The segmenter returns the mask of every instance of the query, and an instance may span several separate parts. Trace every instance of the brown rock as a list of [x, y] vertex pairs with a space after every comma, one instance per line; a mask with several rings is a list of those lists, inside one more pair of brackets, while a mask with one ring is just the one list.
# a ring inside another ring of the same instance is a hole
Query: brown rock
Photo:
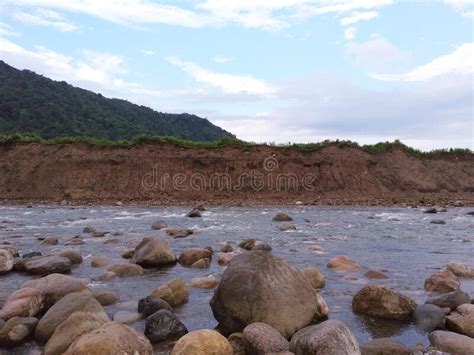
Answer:
[[460, 283], [457, 277], [450, 271], [446, 269], [441, 270], [437, 271], [431, 275], [425, 280], [424, 287], [426, 291], [432, 291], [440, 293], [447, 293], [458, 290], [460, 287]]
[[153, 267], [165, 265], [172, 264], [176, 262], [176, 257], [175, 255], [167, 243], [163, 239], [156, 237], [148, 237], [143, 239], [135, 249], [134, 254], [130, 262], [136, 264], [146, 267]]
[[216, 287], [219, 283], [219, 282], [220, 281], [213, 277], [209, 276], [210, 277], [193, 278], [191, 282], [190, 287], [197, 288], [212, 288]]
[[286, 222], [293, 221], [293, 219], [288, 215], [282, 212], [279, 212], [274, 216], [272, 220], [274, 221], [281, 222]]
[[320, 271], [316, 268], [312, 267], [307, 267], [309, 268], [304, 268], [300, 270], [314, 288], [317, 289], [323, 288], [325, 285], [325, 278]]
[[106, 306], [114, 304], [118, 301], [120, 300], [120, 296], [115, 292], [111, 291], [96, 291], [98, 292], [94, 292], [93, 296], [102, 306]]
[[212, 330], [203, 329], [191, 332], [185, 335], [178, 340], [172, 350], [170, 355], [209, 355], [213, 354], [218, 355], [233, 355], [233, 351], [232, 347], [226, 338], [217, 332]]
[[39, 319], [32, 317], [19, 317], [15, 316], [15, 317], [9, 319], [0, 329], [0, 348], [4, 348], [15, 347], [19, 346], [29, 339]]
[[144, 270], [143, 269], [140, 265], [130, 264], [113, 264], [107, 267], [107, 271], [115, 273], [118, 277], [134, 276], [138, 276], [143, 274]]
[[12, 270], [14, 263], [14, 258], [10, 252], [8, 250], [4, 249], [0, 249], [0, 274], [4, 274]]
[[107, 256], [103, 255], [98, 255], [100, 256], [93, 256], [91, 260], [91, 267], [98, 268], [104, 267], [109, 264], [109, 259]]
[[47, 237], [41, 241], [40, 245], [58, 245], [58, 238], [53, 236], [49, 236]]
[[72, 250], [66, 250], [56, 254], [59, 256], [67, 258], [71, 261], [72, 264], [78, 264], [82, 263], [83, 259], [80, 253], [76, 251]]
[[246, 250], [250, 250], [255, 246], [257, 242], [255, 238], [248, 238], [239, 243], [239, 247], [240, 247]]
[[374, 270], [369, 270], [363, 275], [367, 278], [372, 279], [387, 279], [388, 277], [384, 274], [378, 271]]
[[461, 334], [474, 338], [474, 304], [463, 304], [458, 306], [456, 310], [446, 317], [446, 324], [449, 329]]
[[211, 263], [211, 259], [207, 258], [202, 258], [204, 259], [201, 259], [192, 264], [191, 267], [194, 268], [202, 269], [209, 268]]
[[175, 307], [187, 303], [189, 298], [189, 291], [184, 280], [180, 278], [176, 278], [171, 280], [166, 284], [161, 286], [152, 292], [151, 296], [157, 297], [163, 299], [173, 307]]
[[354, 272], [359, 270], [360, 269], [360, 265], [355, 261], [349, 258], [348, 256], [343, 255], [341, 256], [337, 256], [333, 258], [328, 262], [327, 266], [332, 269], [336, 271], [349, 272]]
[[191, 248], [182, 252], [179, 257], [178, 260], [179, 263], [184, 266], [190, 266], [196, 262], [201, 259], [208, 258], [209, 260], [212, 256], [212, 252], [206, 249], [200, 248]]
[[233, 253], [234, 252], [230, 252], [228, 253], [224, 253], [219, 255], [218, 260], [218, 265], [225, 266], [229, 264], [237, 254]]
[[44, 294], [39, 290], [35, 288], [21, 288], [14, 292], [7, 298], [3, 307], [0, 311], [0, 319], [7, 320], [13, 317], [30, 317], [34, 316], [42, 310], [44, 306]]
[[220, 250], [222, 253], [226, 253], [231, 252], [233, 251], [233, 247], [229, 243], [225, 243], [220, 246]]
[[410, 350], [401, 343], [397, 341], [390, 338], [378, 338], [372, 340], [365, 344], [360, 347], [362, 355], [410, 355]]
[[246, 326], [243, 331], [243, 338], [247, 345], [248, 353], [255, 354], [263, 354], [283, 352], [289, 350], [289, 342], [275, 329], [269, 325], [261, 322], [255, 322], [257, 323], [252, 323]]
[[445, 352], [451, 354], [456, 354], [463, 355], [474, 354], [474, 339], [470, 338], [470, 337], [452, 332], [438, 330], [430, 333], [429, 338], [431, 344], [434, 349]]
[[468, 266], [461, 262], [453, 261], [448, 263], [447, 268], [450, 271], [455, 275], [459, 277], [468, 278], [474, 278], [474, 268], [472, 268]]

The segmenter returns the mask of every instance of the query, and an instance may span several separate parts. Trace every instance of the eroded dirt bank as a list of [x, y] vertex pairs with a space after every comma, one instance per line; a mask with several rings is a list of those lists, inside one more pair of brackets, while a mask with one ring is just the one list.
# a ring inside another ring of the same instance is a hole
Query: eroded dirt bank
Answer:
[[125, 202], [172, 204], [203, 202], [217, 204], [254, 204], [291, 203], [298, 201], [317, 204], [408, 204], [449, 203], [460, 200], [467, 204], [474, 204], [474, 155], [441, 154], [422, 158], [413, 156], [400, 147], [395, 147], [383, 153], [373, 154], [357, 148], [332, 145], [313, 152], [304, 152], [293, 149], [262, 146], [249, 147], [231, 146], [220, 148], [184, 148], [162, 143], [148, 143], [125, 147], [90, 146], [84, 143], [52, 144], [17, 143], [0, 145], [0, 198], [5, 202], [38, 202], [107, 203], [120, 201]]

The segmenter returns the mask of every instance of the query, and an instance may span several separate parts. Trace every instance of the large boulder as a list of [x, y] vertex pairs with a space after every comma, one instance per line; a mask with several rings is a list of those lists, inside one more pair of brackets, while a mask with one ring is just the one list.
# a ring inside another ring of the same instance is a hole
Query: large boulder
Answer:
[[45, 256], [41, 256], [22, 259], [16, 266], [17, 271], [23, 271], [29, 274], [33, 275], [37, 275], [44, 276], [55, 273], [60, 273], [65, 274], [71, 271], [72, 264], [70, 259], [68, 258], [56, 255], [49, 255]]
[[370, 285], [359, 290], [352, 300], [352, 307], [354, 312], [378, 318], [393, 319], [409, 319], [416, 308], [416, 303], [410, 298], [395, 292], [383, 286], [377, 285]]
[[243, 330], [246, 325], [256, 322], [262, 322], [268, 324], [276, 329], [285, 337], [289, 337], [297, 330], [311, 323], [313, 319], [326, 317], [328, 309], [326, 304], [302, 273], [284, 260], [270, 253], [263, 251], [251, 251], [236, 256], [225, 271], [210, 303], [213, 313], [221, 328], [228, 334]]
[[457, 307], [456, 311], [452, 313], [446, 317], [446, 323], [448, 328], [458, 333], [466, 335], [474, 339], [474, 304], [464, 304]]
[[312, 267], [307, 267], [309, 268], [304, 268], [300, 270], [314, 288], [317, 289], [323, 288], [325, 285], [325, 278], [323, 274], [316, 268]]
[[432, 347], [437, 350], [447, 353], [455, 355], [463, 355], [474, 354], [474, 339], [470, 338], [470, 337], [452, 332], [438, 330], [431, 333], [430, 332], [429, 339]]
[[436, 297], [429, 298], [426, 302], [428, 304], [432, 304], [437, 306], [441, 308], [450, 308], [450, 310], [455, 310], [459, 306], [466, 303], [470, 303], [470, 296], [466, 293], [460, 290], [457, 290], [452, 292], [446, 293]]
[[417, 327], [427, 332], [439, 329], [443, 330], [445, 325], [445, 313], [442, 309], [435, 305], [431, 304], [422, 304], [417, 306], [413, 314], [413, 320]]
[[0, 249], [0, 274], [4, 274], [12, 270], [14, 263], [14, 258], [10, 252], [8, 250], [4, 249]]
[[455, 275], [459, 277], [468, 278], [474, 278], [474, 268], [468, 266], [461, 262], [456, 261], [448, 262], [447, 269], [450, 271]]
[[169, 246], [163, 239], [156, 237], [148, 237], [143, 239], [135, 249], [131, 262], [132, 263], [140, 265], [144, 267], [153, 267], [165, 265], [172, 264], [176, 262], [176, 257], [175, 255]]
[[297, 355], [304, 355], [308, 354], [319, 355], [360, 355], [361, 353], [356, 339], [347, 327], [341, 322], [337, 320], [329, 320], [316, 325], [310, 326], [302, 329], [295, 333], [291, 339], [290, 346], [290, 350]]
[[191, 332], [185, 335], [178, 340], [172, 350], [170, 355], [209, 355], [213, 354], [217, 355], [233, 355], [233, 350], [228, 340], [224, 336], [213, 330], [203, 329]]
[[39, 319], [32, 317], [13, 317], [8, 320], [0, 330], [0, 348], [5, 348], [16, 347], [22, 344], [29, 339]]
[[441, 293], [447, 293], [458, 290], [460, 288], [460, 284], [459, 280], [455, 274], [450, 271], [446, 269], [441, 270], [437, 271], [432, 274], [425, 280], [424, 287], [426, 291], [431, 291]]
[[363, 345], [360, 346], [360, 349], [363, 355], [408, 355], [412, 353], [406, 346], [399, 342], [390, 338], [376, 338]]
[[143, 268], [139, 265], [131, 264], [113, 264], [107, 267], [107, 271], [115, 273], [115, 275], [121, 277], [134, 276], [138, 276], [143, 274], [144, 272]]
[[188, 333], [188, 331], [184, 324], [182, 323], [172, 311], [165, 309], [161, 309], [151, 315], [147, 317], [145, 325], [145, 334], [149, 340], [153, 343], [160, 342], [166, 340], [173, 340], [178, 339]]
[[187, 286], [184, 280], [180, 278], [175, 278], [170, 280], [167, 284], [163, 285], [156, 289], [152, 292], [151, 296], [160, 298], [166, 301], [170, 306], [175, 307], [187, 303], [189, 299], [189, 291]]
[[40, 290], [33, 288], [22, 288], [12, 293], [8, 298], [7, 298], [3, 307], [0, 311], [0, 319], [8, 320], [9, 319], [16, 316], [21, 317], [30, 317], [34, 316], [42, 310], [44, 306], [44, 294]]
[[153, 355], [153, 348], [148, 339], [131, 328], [120, 323], [114, 322], [109, 322], [96, 329], [83, 335], [74, 341], [64, 354], [67, 355], [105, 355], [128, 354]]
[[212, 251], [211, 253], [208, 249], [200, 248], [191, 248], [183, 251], [179, 256], [178, 261], [181, 265], [186, 266], [190, 266], [202, 259], [211, 259], [212, 255]]
[[246, 326], [243, 331], [243, 338], [247, 345], [246, 347], [249, 354], [263, 354], [283, 352], [289, 350], [289, 342], [275, 329], [269, 325], [261, 322], [256, 322]]
[[360, 265], [358, 263], [347, 256], [343, 255], [341, 255], [333, 258], [328, 262], [327, 267], [339, 272], [354, 272], [359, 270], [360, 269]]

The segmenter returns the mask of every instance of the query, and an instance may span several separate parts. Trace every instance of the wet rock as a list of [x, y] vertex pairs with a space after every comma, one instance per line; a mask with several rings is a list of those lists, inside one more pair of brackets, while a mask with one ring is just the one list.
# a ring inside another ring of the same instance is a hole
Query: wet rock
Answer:
[[123, 232], [117, 231], [115, 232], [113, 232], [112, 235], [115, 236], [122, 236], [125, 234]]
[[152, 343], [160, 342], [166, 340], [173, 340], [178, 339], [188, 333], [188, 331], [184, 324], [178, 319], [174, 313], [170, 311], [165, 309], [161, 309], [151, 315], [147, 317], [145, 325], [145, 334]]
[[360, 348], [362, 355], [410, 355], [411, 351], [401, 343], [393, 339], [389, 338], [379, 338], [368, 341], [369, 342], [359, 347]]
[[16, 264], [17, 271], [22, 271], [32, 275], [37, 275], [44, 276], [55, 273], [69, 273], [71, 270], [72, 264], [69, 258], [59, 256], [55, 255], [48, 255], [46, 256], [34, 257], [20, 260], [20, 262]]
[[158, 311], [163, 309], [166, 310], [173, 311], [172, 307], [164, 300], [158, 297], [152, 296], [147, 296], [146, 298], [139, 300], [138, 307], [138, 312], [142, 314], [145, 318], [152, 314]]
[[167, 228], [167, 224], [163, 221], [162, 220], [158, 220], [152, 224], [151, 229], [156, 230], [160, 230], [166, 228]]
[[209, 268], [211, 263], [211, 259], [209, 258], [205, 258], [201, 259], [192, 264], [191, 267], [194, 268], [202, 269]]
[[474, 211], [470, 211], [466, 213], [468, 214], [466, 215], [474, 216]]
[[113, 319], [116, 322], [127, 324], [129, 323], [133, 323], [141, 319], [142, 319], [142, 314], [141, 314], [137, 312], [133, 312], [126, 310], [120, 310], [114, 314]]
[[108, 306], [114, 304], [120, 300], [120, 296], [115, 292], [111, 291], [97, 291], [93, 293], [94, 298], [103, 306]]
[[243, 338], [247, 345], [247, 351], [251, 354], [263, 354], [283, 352], [289, 350], [289, 342], [275, 329], [269, 325], [261, 322], [255, 322], [257, 323], [252, 323], [246, 326], [243, 331]]
[[15, 258], [15, 257], [19, 257], [19, 254], [16, 249], [9, 245], [2, 245], [0, 248], [0, 250], [8, 250], [6, 251], [10, 252], [11, 256]]
[[146, 267], [153, 267], [165, 265], [170, 264], [174, 264], [176, 261], [176, 257], [175, 255], [169, 246], [163, 239], [156, 237], [148, 237], [143, 239], [135, 249], [134, 254], [130, 262], [136, 264]]
[[438, 212], [437, 209], [433, 207], [434, 208], [430, 208], [423, 210], [423, 213], [430, 214], [436, 214]]
[[261, 242], [257, 242], [255, 246], [251, 249], [254, 250], [255, 250], [270, 251], [268, 252], [272, 251], [272, 247], [266, 243]]
[[102, 231], [98, 231], [96, 230], [91, 233], [92, 238], [93, 237], [96, 238], [100, 238], [105, 236], [106, 234], [106, 233]]
[[58, 245], [58, 238], [53, 236], [49, 236], [47, 237], [41, 241], [40, 245]]
[[417, 305], [417, 306], [413, 314], [413, 320], [417, 327], [424, 330], [428, 332], [439, 329], [443, 330], [445, 325], [445, 314], [443, 310], [437, 306], [430, 304]]
[[239, 247], [246, 250], [250, 250], [255, 246], [257, 242], [255, 238], [248, 238], [239, 243]]
[[329, 320], [322, 323], [304, 328], [295, 333], [291, 339], [290, 348], [296, 355], [316, 354], [333, 355], [359, 355], [361, 354], [358, 343], [348, 328], [341, 322], [337, 320]]
[[378, 271], [374, 270], [369, 270], [363, 275], [367, 278], [372, 279], [387, 279], [388, 277], [384, 274]]
[[274, 216], [272, 220], [278, 222], [289, 222], [294, 220], [288, 215], [282, 212], [279, 212]]
[[448, 263], [447, 268], [451, 272], [458, 277], [467, 278], [474, 278], [474, 268], [472, 268], [468, 266], [461, 262], [453, 261]]
[[103, 244], [106, 245], [114, 244], [118, 244], [120, 241], [120, 240], [116, 238], [111, 238], [113, 239], [109, 239], [105, 240]]
[[13, 317], [32, 317], [41, 312], [44, 306], [44, 294], [39, 290], [35, 288], [20, 288], [14, 292], [7, 298], [3, 307], [0, 311], [0, 319], [7, 320]]
[[82, 263], [83, 259], [80, 253], [77, 252], [72, 250], [66, 250], [56, 254], [59, 256], [67, 258], [71, 261], [72, 264], [78, 264]]
[[239, 332], [238, 333], [234, 333], [229, 336], [228, 340], [231, 345], [234, 352], [234, 355], [247, 355], [246, 344], [246, 343], [243, 338], [243, 333]]
[[307, 267], [309, 268], [304, 268], [300, 270], [314, 288], [317, 289], [323, 288], [325, 285], [325, 278], [323, 274], [316, 268], [312, 267]]
[[336, 271], [347, 272], [354, 272], [359, 270], [360, 269], [360, 265], [358, 263], [347, 256], [343, 255], [339, 256], [337, 256], [333, 258], [328, 262], [327, 267], [332, 269]]
[[120, 323], [114, 322], [109, 322], [96, 329], [83, 335], [74, 341], [65, 353], [65, 355], [88, 355], [111, 354], [128, 354], [153, 355], [153, 348], [148, 339], [131, 328]]
[[195, 278], [193, 278], [191, 282], [190, 287], [195, 288], [212, 288], [216, 287], [219, 283], [219, 280], [211, 276], [207, 277]]
[[18, 317], [16, 316], [8, 320], [0, 330], [0, 348], [8, 348], [15, 347], [19, 346], [29, 339], [39, 319], [32, 317]]
[[430, 221], [431, 224], [444, 225], [446, 224], [446, 221], [441, 219], [434, 219]]
[[91, 267], [97, 268], [101, 268], [107, 266], [109, 262], [109, 258], [107, 256], [103, 255], [98, 255], [100, 256], [93, 256], [91, 259]]
[[13, 269], [14, 261], [14, 259], [10, 252], [4, 249], [0, 249], [0, 274], [4, 274], [7, 273]]
[[142, 267], [140, 265], [132, 264], [113, 264], [107, 267], [107, 271], [109, 271], [115, 273], [118, 277], [137, 276], [142, 275], [144, 271]]
[[88, 234], [92, 233], [96, 231], [95, 229], [89, 226], [88, 226], [83, 229], [83, 233], [87, 233]]
[[232, 245], [228, 243], [225, 243], [220, 246], [220, 250], [222, 253], [226, 253], [234, 251], [233, 250], [233, 249]]
[[452, 313], [446, 317], [446, 324], [449, 329], [458, 333], [474, 338], [474, 304], [464, 304], [457, 307], [456, 311]]
[[193, 206], [193, 210], [196, 210], [201, 211], [201, 212], [206, 210], [204, 206], [201, 204], [199, 205], [198, 205], [194, 207]]
[[206, 249], [210, 252], [211, 252], [212, 255], [214, 252], [213, 247], [211, 245], [207, 245], [203, 248]]
[[441, 308], [446, 308], [447, 306], [451, 310], [455, 310], [459, 305], [466, 303], [470, 303], [470, 296], [466, 293], [460, 290], [455, 290], [457, 291], [450, 292], [436, 297], [430, 298], [425, 302], [428, 304], [432, 304], [437, 306]]
[[457, 277], [450, 271], [446, 269], [441, 269], [443, 270], [436, 271], [425, 280], [424, 287], [426, 291], [432, 291], [440, 293], [447, 293], [458, 290], [460, 287], [460, 283]]
[[184, 280], [180, 278], [174, 278], [166, 284], [161, 286], [152, 292], [152, 296], [161, 298], [174, 307], [187, 303], [189, 299], [189, 291], [187, 286]]
[[184, 238], [192, 234], [194, 234], [193, 233], [192, 229], [186, 229], [170, 228], [166, 228], [165, 231], [167, 234], [176, 239], [183, 238]]
[[474, 339], [470, 338], [470, 337], [452, 332], [438, 330], [433, 332], [429, 336], [429, 340], [433, 348], [437, 350], [452, 354], [457, 354], [461, 355], [468, 354], [474, 354]]
[[378, 318], [393, 319], [409, 319], [416, 308], [416, 303], [410, 298], [395, 292], [383, 286], [375, 285], [370, 285], [359, 290], [352, 300], [352, 307], [354, 312]]
[[171, 352], [171, 355], [207, 355], [211, 354], [228, 355], [233, 355], [233, 351], [232, 347], [226, 338], [219, 333], [213, 330], [201, 329], [189, 333], [180, 338], [176, 343]]
[[27, 258], [39, 256], [42, 256], [42, 253], [40, 252], [32, 252], [24, 254], [23, 253], [23, 258]]
[[78, 236], [71, 238], [67, 243], [66, 241], [66, 245], [81, 245], [85, 243], [79, 236]]
[[296, 227], [294, 223], [290, 222], [286, 222], [279, 224], [278, 228], [282, 231], [296, 230]]
[[179, 264], [183, 265], [184, 266], [190, 266], [200, 259], [206, 258], [210, 259], [212, 256], [212, 252], [206, 249], [200, 248], [189, 248], [191, 249], [187, 249], [181, 253], [178, 259]]
[[266, 323], [278, 330], [285, 337], [292, 335], [295, 331], [309, 324], [313, 318], [319, 318], [327, 316], [327, 305], [311, 285], [302, 273], [284, 260], [270, 253], [262, 251], [251, 251], [239, 255], [233, 260], [225, 271], [210, 303], [214, 315], [224, 333], [231, 333], [240, 331], [247, 325], [256, 321]]
[[225, 266], [227, 266], [234, 258], [237, 254], [233, 253], [234, 252], [231, 252], [227, 253], [219, 254], [218, 259], [218, 265]]
[[198, 210], [193, 210], [189, 212], [186, 215], [186, 217], [193, 218], [198, 218], [202, 216], [200, 211]]
[[134, 252], [133, 248], [132, 250], [128, 250], [122, 253], [122, 258], [127, 259], [131, 259], [133, 256]]

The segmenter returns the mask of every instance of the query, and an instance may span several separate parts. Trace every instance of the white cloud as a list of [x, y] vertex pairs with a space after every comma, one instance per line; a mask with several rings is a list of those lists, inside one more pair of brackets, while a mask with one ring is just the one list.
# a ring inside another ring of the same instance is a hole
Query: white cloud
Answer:
[[467, 18], [474, 19], [474, 11], [466, 11], [468, 12], [464, 12], [462, 15]]
[[68, 32], [78, 30], [80, 27], [73, 24], [65, 20], [61, 15], [56, 12], [50, 10], [38, 9], [33, 13], [19, 12], [15, 12], [12, 17], [17, 20], [26, 24], [40, 26], [52, 27], [62, 32]]
[[144, 50], [139, 51], [145, 56], [150, 56], [154, 55], [154, 51], [152, 50], [142, 49]]
[[12, 29], [8, 24], [0, 22], [0, 36], [18, 36], [19, 34]]
[[474, 5], [474, 1], [472, 0], [442, 0], [444, 3], [452, 7], [457, 10], [465, 8], [465, 7]]
[[362, 21], [367, 21], [372, 19], [378, 16], [378, 13], [375, 11], [371, 11], [369, 12], [355, 12], [350, 15], [350, 16], [342, 18], [340, 21], [341, 25], [344, 26], [350, 25]]
[[222, 56], [215, 56], [213, 59], [214, 62], [221, 64], [227, 63], [233, 60], [233, 59], [228, 57]]
[[380, 80], [393, 81], [421, 81], [430, 79], [447, 74], [453, 74], [472, 75], [474, 72], [474, 42], [463, 44], [456, 48], [452, 53], [436, 58], [430, 62], [405, 73], [399, 74], [375, 74], [373, 77]]
[[355, 38], [357, 30], [355, 27], [349, 27], [344, 30], [344, 38], [347, 40], [353, 40]]
[[197, 65], [191, 62], [181, 60], [175, 57], [170, 57], [166, 60], [171, 64], [175, 65], [190, 75], [198, 82], [207, 84], [220, 89], [225, 93], [232, 94], [244, 93], [252, 95], [267, 95], [275, 93], [276, 89], [265, 82], [247, 75], [236, 75], [224, 73], [213, 72]]
[[357, 64], [369, 70], [380, 70], [391, 66], [395, 63], [403, 60], [408, 57], [408, 54], [401, 51], [389, 41], [380, 37], [376, 37], [365, 42], [359, 43], [352, 43], [354, 42], [347, 43], [345, 47], [348, 54], [354, 57]]

